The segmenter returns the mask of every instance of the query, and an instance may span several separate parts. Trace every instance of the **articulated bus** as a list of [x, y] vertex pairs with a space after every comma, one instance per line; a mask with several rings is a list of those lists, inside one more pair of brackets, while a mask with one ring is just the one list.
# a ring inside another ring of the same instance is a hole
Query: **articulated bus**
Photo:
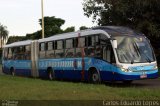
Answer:
[[32, 40], [16, 42], [11, 44], [5, 45], [3, 49], [3, 59], [2, 64], [3, 72], [7, 74], [22, 76], [33, 77], [47, 78], [51, 80], [58, 79], [75, 80], [88, 81], [92, 83], [99, 83], [102, 81], [122, 81], [130, 84], [133, 80], [148, 79], [158, 78], [158, 72], [156, 59], [152, 48], [149, 40], [145, 36], [144, 34], [134, 31], [129, 28], [118, 26], [101, 26], [85, 30], [69, 33], [56, 35], [46, 38], [33, 41]]

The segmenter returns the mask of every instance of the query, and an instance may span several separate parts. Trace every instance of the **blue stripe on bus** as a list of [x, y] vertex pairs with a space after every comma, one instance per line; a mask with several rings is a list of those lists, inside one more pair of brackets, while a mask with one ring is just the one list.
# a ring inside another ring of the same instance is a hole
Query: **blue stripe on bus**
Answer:
[[[38, 63], [39, 63], [39, 68], [38, 66], [39, 72], [39, 77], [48, 77], [47, 72], [48, 71], [46, 71], [49, 66], [51, 66], [55, 72], [56, 77], [59, 78], [70, 79], [81, 80], [81, 73], [82, 69], [81, 62], [82, 59], [81, 58], [77, 58], [71, 59], [73, 58], [70, 58], [66, 59], [52, 59], [54, 60], [48, 59], [40, 59]], [[85, 58], [85, 80], [88, 80], [88, 71], [90, 67], [94, 67], [99, 71], [101, 78], [102, 81], [118, 80], [131, 79], [140, 79], [140, 77], [139, 76], [144, 72], [142, 71], [138, 71], [141, 69], [139, 65], [138, 68], [134, 67], [129, 68], [132, 69], [136, 72], [125, 72], [121, 71], [121, 69], [105, 61], [99, 59], [93, 58]], [[16, 74], [19, 75], [31, 76], [31, 61], [11, 61], [5, 62], [4, 60], [4, 73], [9, 74], [10, 74], [10, 69], [13, 65], [16, 70]], [[153, 66], [151, 65], [147, 66], [143, 66], [143, 69], [147, 71], [144, 73], [148, 75], [148, 78], [151, 78], [156, 77], [158, 70], [148, 71], [146, 70], [150, 70], [153, 69]], [[76, 68], [73, 64], [76, 59]], [[117, 74], [113, 75], [113, 72]], [[65, 67], [62, 67], [63, 66]]]
[[31, 70], [29, 69], [16, 69], [15, 72], [16, 75], [21, 76], [31, 77]]
[[[31, 69], [15, 69], [15, 75], [22, 76], [31, 77]], [[11, 74], [10, 69], [6, 67], [3, 67], [3, 72], [7, 74]]]
[[[82, 75], [81, 74], [81, 70], [54, 70], [55, 76], [57, 79], [62, 79], [77, 80], [81, 80]], [[46, 78], [48, 77], [48, 74], [46, 70], [39, 70], [39, 77]], [[88, 73], [86, 70], [84, 74], [85, 74], [85, 80], [88, 80]]]
[[[113, 72], [109, 71], [100, 71], [100, 76], [102, 81], [111, 81], [115, 80], [113, 81], [129, 80], [136, 80], [140, 79], [140, 76], [142, 72], [136, 72], [136, 74], [131, 73], [127, 72], [123, 72], [123, 74], [121, 73], [115, 72], [113, 75]], [[54, 70], [55, 74], [55, 77], [58, 79], [62, 79], [77, 80], [81, 80], [81, 70]], [[29, 76], [27, 77], [31, 76], [31, 70], [27, 69], [16, 69], [16, 75], [23, 76]], [[158, 72], [156, 69], [155, 72], [146, 72], [146, 74], [148, 79], [153, 78], [157, 78], [158, 76]], [[48, 75], [46, 70], [39, 70], [39, 77], [44, 78], [48, 78]], [[10, 73], [8, 68], [4, 67], [4, 73], [9, 74], [10, 74]], [[88, 71], [85, 71], [85, 79], [87, 82], [88, 78]]]
[[[143, 74], [134, 74], [136, 75], [130, 74], [124, 74], [116, 73], [116, 71], [113, 75], [113, 72], [105, 71], [101, 71], [100, 74], [101, 72], [100, 76], [101, 74], [101, 80], [104, 81], [115, 81], [130, 80], [137, 80], [142, 79], [139, 77]], [[153, 72], [155, 73], [149, 73], [145, 74], [147, 75], [147, 79], [157, 78], [158, 76], [158, 72]]]

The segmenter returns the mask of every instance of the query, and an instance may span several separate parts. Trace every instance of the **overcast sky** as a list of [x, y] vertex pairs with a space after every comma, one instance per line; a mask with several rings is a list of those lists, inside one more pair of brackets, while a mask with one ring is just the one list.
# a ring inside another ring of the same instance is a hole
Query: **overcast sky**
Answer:
[[[41, 17], [41, 0], [0, 0], [0, 23], [6, 26], [9, 31], [9, 35], [15, 35], [24, 36], [28, 33], [32, 33], [35, 32], [41, 28], [38, 21]], [[83, 8], [82, 4], [83, 0], [44, 0], [44, 16], [56, 16], [57, 18], [61, 18], [65, 20], [66, 21], [64, 25], [63, 24], [62, 29], [65, 29], [66, 27], [75, 26], [76, 28], [77, 31], [79, 27], [84, 25], [85, 26], [89, 27], [93, 26], [93, 25], [91, 17], [90, 19], [85, 16], [82, 8]]]

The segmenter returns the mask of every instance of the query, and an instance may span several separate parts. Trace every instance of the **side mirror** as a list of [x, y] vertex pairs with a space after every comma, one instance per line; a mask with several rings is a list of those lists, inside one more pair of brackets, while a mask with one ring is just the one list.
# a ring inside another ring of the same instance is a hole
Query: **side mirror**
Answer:
[[115, 48], [116, 50], [117, 46], [117, 40], [115, 39], [112, 40], [113, 48]]

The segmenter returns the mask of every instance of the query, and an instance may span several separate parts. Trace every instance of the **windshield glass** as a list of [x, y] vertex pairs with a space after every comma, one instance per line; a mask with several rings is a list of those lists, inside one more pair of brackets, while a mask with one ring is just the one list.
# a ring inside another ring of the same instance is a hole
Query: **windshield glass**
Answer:
[[121, 63], [132, 63], [130, 64], [136, 63], [140, 63], [151, 62], [155, 61], [155, 60], [152, 49], [150, 45], [150, 44], [147, 39], [142, 36], [134, 37], [136, 36], [132, 37], [126, 36], [123, 36], [119, 37], [115, 37], [115, 40], [116, 38], [118, 44], [117, 51], [118, 58]]

